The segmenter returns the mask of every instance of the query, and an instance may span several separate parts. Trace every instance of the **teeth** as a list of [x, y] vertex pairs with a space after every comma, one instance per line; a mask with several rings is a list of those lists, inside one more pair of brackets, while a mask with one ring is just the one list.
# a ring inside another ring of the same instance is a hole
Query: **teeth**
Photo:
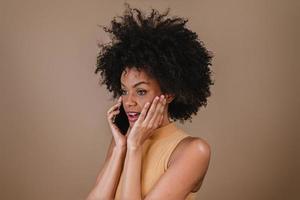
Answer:
[[131, 116], [135, 116], [139, 115], [139, 113], [127, 113]]

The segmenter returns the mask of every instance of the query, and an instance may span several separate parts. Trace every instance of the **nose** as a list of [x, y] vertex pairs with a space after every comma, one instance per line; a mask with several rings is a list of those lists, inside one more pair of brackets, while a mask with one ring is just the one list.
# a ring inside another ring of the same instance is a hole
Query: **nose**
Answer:
[[135, 100], [135, 99], [132, 94], [129, 94], [125, 97], [123, 97], [123, 103], [127, 106], [125, 107], [129, 107], [128, 108], [136, 105], [137, 104]]

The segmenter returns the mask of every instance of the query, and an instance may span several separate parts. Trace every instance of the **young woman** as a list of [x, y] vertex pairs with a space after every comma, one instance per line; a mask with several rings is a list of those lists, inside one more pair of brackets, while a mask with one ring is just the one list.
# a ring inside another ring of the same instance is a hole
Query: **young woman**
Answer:
[[169, 10], [161, 14], [156, 10], [152, 9], [150, 15], [146, 15], [137, 9], [132, 9], [127, 5], [124, 15], [113, 19], [109, 28], [104, 26], [104, 30], [112, 35], [112, 43], [101, 45], [101, 50], [97, 59], [97, 68], [95, 73], [100, 72], [103, 79], [102, 84], [106, 84], [108, 90], [113, 93], [113, 97], [118, 99], [117, 103], [108, 110], [107, 119], [111, 129], [112, 137], [104, 164], [97, 177], [96, 183], [86, 200], [139, 200], [143, 199], [152, 200], [193, 200], [202, 183], [208, 168], [210, 157], [210, 146], [206, 141], [200, 138], [191, 136], [176, 126], [174, 121], [178, 120], [182, 122], [191, 118], [192, 113], [196, 115], [201, 106], [206, 106], [207, 99], [210, 95], [210, 85], [213, 85], [210, 68], [212, 55], [198, 38], [197, 34], [186, 28], [185, 24], [188, 20], [178, 17], [168, 17]]

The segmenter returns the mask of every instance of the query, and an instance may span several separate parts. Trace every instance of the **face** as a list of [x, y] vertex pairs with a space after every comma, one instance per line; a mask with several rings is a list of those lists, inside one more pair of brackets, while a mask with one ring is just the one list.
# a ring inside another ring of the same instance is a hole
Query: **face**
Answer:
[[[139, 71], [135, 68], [126, 68], [123, 72], [121, 76], [122, 100], [123, 106], [126, 113], [129, 121], [130, 127], [134, 124], [143, 108], [146, 103], [149, 102], [151, 103], [155, 97], [162, 94], [160, 87], [157, 81], [149, 76], [144, 70]], [[167, 113], [167, 109], [165, 109], [165, 116]]]

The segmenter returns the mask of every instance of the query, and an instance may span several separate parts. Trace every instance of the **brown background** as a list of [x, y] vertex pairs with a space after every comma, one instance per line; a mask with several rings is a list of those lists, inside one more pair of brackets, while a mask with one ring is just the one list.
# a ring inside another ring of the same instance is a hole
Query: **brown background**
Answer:
[[[105, 118], [106, 111], [113, 103], [105, 88], [98, 85], [99, 77], [94, 74], [98, 41], [106, 42], [110, 38], [102, 32], [98, 24], [107, 25], [112, 18], [124, 10], [123, 1], [94, 0], [88, 1], [41, 1], [1, 0], [0, 7], [0, 114], [1, 137], [0, 142], [0, 199], [11, 200], [77, 200], [84, 199], [94, 183], [96, 176], [104, 158], [111, 136]], [[161, 10], [171, 6], [171, 14], [189, 18], [189, 27], [199, 34], [208, 49], [214, 52], [213, 68], [215, 83], [207, 107], [201, 110], [191, 123], [186, 122], [182, 127], [192, 135], [204, 138], [212, 145], [212, 157], [210, 167], [203, 186], [198, 193], [198, 198], [208, 200], [294, 200], [299, 199], [299, 121], [300, 117], [299, 70], [299, 1], [259, 0], [219, 0], [183, 1], [165, 0], [139, 1], [128, 1], [134, 7], [145, 9], [152, 7]]]

